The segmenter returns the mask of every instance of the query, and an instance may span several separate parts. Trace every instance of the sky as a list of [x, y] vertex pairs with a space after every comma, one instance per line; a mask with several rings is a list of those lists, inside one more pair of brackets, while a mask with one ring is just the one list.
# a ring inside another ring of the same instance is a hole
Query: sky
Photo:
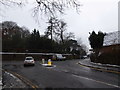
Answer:
[[[118, 3], [120, 0], [79, 0], [82, 6], [80, 8], [80, 13], [78, 14], [77, 15], [76, 11], [69, 9], [70, 10], [66, 10], [65, 15], [59, 16], [63, 19], [64, 19], [67, 24], [67, 32], [72, 32], [75, 34], [76, 38], [81, 38], [83, 44], [84, 44], [89, 48], [90, 48], [89, 41], [88, 42], [89, 32], [92, 32], [93, 30], [97, 33], [99, 31], [105, 32], [107, 33], [115, 31], [119, 30], [118, 29]], [[3, 21], [12, 21], [16, 22], [19, 26], [24, 26], [28, 28], [31, 31], [35, 28], [39, 30], [41, 34], [43, 34], [47, 26], [46, 23], [47, 22], [45, 18], [40, 18], [40, 23], [38, 24], [32, 16], [32, 9], [34, 6], [33, 2], [29, 3], [31, 4], [27, 4], [21, 8], [20, 7], [16, 7], [6, 8], [4, 10], [4, 15], [1, 19], [0, 17], [0, 22]], [[30, 0], [32, 1], [34, 0]]]

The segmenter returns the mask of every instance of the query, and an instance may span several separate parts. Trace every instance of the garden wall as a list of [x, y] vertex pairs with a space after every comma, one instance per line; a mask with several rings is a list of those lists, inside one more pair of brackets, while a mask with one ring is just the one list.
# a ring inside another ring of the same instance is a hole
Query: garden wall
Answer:
[[[97, 49], [99, 50], [94, 53], [93, 52], [90, 56], [91, 61], [93, 62], [107, 64], [111, 64], [120, 65], [120, 44], [116, 44], [116, 45], [105, 46], [100, 49]], [[99, 53], [95, 53], [97, 52], [98, 52]]]

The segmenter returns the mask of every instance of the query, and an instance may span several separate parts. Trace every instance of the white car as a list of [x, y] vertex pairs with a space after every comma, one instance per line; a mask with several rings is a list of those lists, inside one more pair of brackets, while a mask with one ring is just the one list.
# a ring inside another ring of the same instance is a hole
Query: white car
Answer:
[[35, 61], [33, 57], [26, 57], [24, 61], [24, 66], [27, 65], [35, 65]]
[[53, 54], [52, 60], [65, 60], [67, 58], [61, 55], [63, 54], [55, 54], [54, 56]]

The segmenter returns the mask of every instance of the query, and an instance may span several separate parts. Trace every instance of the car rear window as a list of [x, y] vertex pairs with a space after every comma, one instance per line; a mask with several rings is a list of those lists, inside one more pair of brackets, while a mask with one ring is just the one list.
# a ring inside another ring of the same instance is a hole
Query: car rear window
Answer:
[[26, 60], [32, 60], [34, 58], [29, 57], [31, 58], [26, 58]]
[[62, 55], [61, 54], [57, 54], [57, 57], [62, 57]]

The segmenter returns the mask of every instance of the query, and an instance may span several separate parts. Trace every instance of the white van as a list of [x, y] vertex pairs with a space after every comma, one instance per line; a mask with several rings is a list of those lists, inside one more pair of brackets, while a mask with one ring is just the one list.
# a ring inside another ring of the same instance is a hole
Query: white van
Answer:
[[52, 58], [52, 60], [65, 60], [67, 58], [61, 55], [63, 54], [54, 54]]

